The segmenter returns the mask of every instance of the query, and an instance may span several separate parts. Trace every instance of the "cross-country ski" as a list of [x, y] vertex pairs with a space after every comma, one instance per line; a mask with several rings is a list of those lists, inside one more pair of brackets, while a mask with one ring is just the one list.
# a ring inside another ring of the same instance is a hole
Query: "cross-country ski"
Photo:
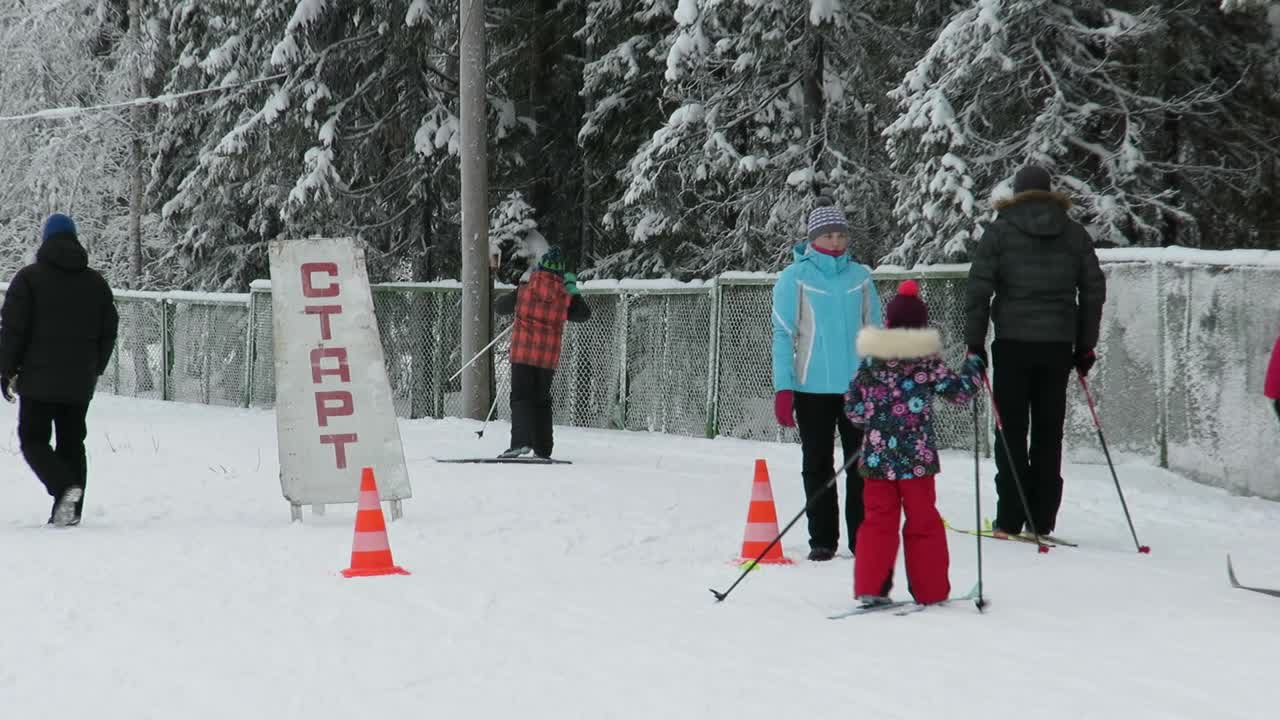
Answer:
[[927, 610], [945, 607], [954, 603], [962, 603], [976, 599], [978, 589], [976, 585], [964, 595], [928, 604], [922, 604], [912, 600], [898, 600], [880, 599], [876, 601], [860, 604], [849, 610], [830, 615], [828, 619], [836, 620], [859, 615], [894, 611], [890, 614], [897, 616], [913, 614]]
[[[1006, 535], [1002, 537], [995, 536], [988, 520], [983, 530], [977, 531], [966, 528], [957, 528], [944, 520], [944, 524], [951, 531], [972, 536], [979, 535], [985, 538], [1004, 541], [1013, 541], [1031, 544], [1037, 544], [1035, 537], [1026, 532], [1016, 535]], [[1039, 537], [1041, 543], [1056, 547], [1060, 546], [1067, 547], [1079, 547], [1079, 544], [1049, 535], [1043, 535]]]
[[1240, 584], [1236, 577], [1229, 554], [1227, 557], [1227, 569], [1229, 582], [1233, 588], [1241, 589], [1272, 596], [1280, 598], [1280, 589], [1271, 589], [1247, 586]]
[[516, 464], [545, 465], [570, 465], [573, 461], [549, 458], [543, 458], [534, 456], [528, 457], [498, 457], [450, 458], [433, 458], [434, 462], [443, 463], [488, 464]]

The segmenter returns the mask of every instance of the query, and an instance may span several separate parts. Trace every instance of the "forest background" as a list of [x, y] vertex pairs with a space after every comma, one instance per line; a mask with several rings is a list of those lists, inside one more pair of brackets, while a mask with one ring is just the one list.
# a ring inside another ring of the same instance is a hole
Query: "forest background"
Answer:
[[[857, 259], [872, 265], [964, 262], [1017, 167], [1031, 160], [1051, 167], [1099, 245], [1280, 249], [1280, 3], [1266, 0], [487, 0], [491, 246], [502, 253], [508, 281], [548, 242], [560, 245], [583, 278], [705, 278], [727, 270], [776, 270], [787, 263], [816, 194], [829, 194], [848, 211]], [[348, 235], [363, 241], [375, 282], [459, 277], [458, 2], [450, 0], [0, 0], [0, 273], [7, 277], [33, 255], [43, 217], [54, 210], [74, 215], [93, 261], [118, 288], [240, 290], [267, 274], [267, 245], [273, 238]]]

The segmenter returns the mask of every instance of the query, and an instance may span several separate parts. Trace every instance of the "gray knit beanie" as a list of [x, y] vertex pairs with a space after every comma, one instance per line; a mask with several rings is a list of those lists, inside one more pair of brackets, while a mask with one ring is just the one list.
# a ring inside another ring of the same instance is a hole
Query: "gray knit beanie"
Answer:
[[811, 242], [821, 235], [832, 232], [842, 232], [847, 234], [849, 230], [848, 220], [843, 210], [835, 205], [830, 197], [820, 195], [815, 201], [815, 206], [808, 216], [808, 237]]

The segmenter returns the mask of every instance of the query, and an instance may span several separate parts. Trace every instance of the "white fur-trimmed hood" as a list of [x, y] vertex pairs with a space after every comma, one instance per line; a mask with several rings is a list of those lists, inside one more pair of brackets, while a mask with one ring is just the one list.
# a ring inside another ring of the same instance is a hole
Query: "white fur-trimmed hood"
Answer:
[[940, 333], [933, 328], [913, 329], [885, 329], [874, 327], [866, 327], [860, 331], [857, 338], [856, 347], [860, 356], [886, 360], [921, 358], [941, 353], [942, 347]]

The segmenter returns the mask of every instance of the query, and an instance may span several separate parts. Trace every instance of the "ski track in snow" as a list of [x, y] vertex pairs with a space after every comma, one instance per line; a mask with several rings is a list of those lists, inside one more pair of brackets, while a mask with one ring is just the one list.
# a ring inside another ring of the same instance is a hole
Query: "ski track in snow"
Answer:
[[[98, 397], [90, 415], [90, 478], [84, 526], [66, 531], [43, 528], [50, 502], [19, 456], [12, 408], [0, 420], [5, 503], [0, 511], [0, 716], [16, 718], [344, 718], [406, 713], [445, 718], [762, 718], [822, 716], [989, 718], [1000, 708], [1034, 718], [1261, 718], [1274, 714], [1274, 639], [1280, 628], [1278, 600], [1228, 587], [1224, 555], [1231, 551], [1241, 583], [1280, 588], [1280, 504], [1233, 496], [1139, 463], [1118, 468], [1140, 537], [1153, 554], [1136, 554], [1106, 466], [1070, 465], [1059, 532], [1083, 545], [1038, 555], [1030, 545], [984, 541], [987, 614], [964, 602], [904, 617], [884, 614], [830, 621], [826, 616], [851, 606], [851, 559], [807, 564], [803, 520], [782, 542], [794, 566], [760, 568], [719, 605], [706, 589], [733, 583], [756, 457], [768, 458], [781, 526], [803, 506], [798, 446], [558, 428], [556, 452], [574, 466], [438, 465], [430, 457], [490, 455], [505, 448], [507, 426], [494, 422], [481, 441], [462, 420], [401, 422], [414, 496], [390, 528], [392, 550], [411, 576], [345, 580], [336, 573], [348, 564], [355, 506], [334, 506], [293, 526], [277, 478], [274, 417], [272, 413]], [[940, 508], [954, 526], [974, 525], [972, 455], [947, 453], [939, 482]], [[965, 593], [975, 581], [974, 538], [949, 533], [953, 595]], [[983, 459], [983, 515], [994, 515], [993, 466]], [[894, 596], [908, 597], [900, 557]]]

